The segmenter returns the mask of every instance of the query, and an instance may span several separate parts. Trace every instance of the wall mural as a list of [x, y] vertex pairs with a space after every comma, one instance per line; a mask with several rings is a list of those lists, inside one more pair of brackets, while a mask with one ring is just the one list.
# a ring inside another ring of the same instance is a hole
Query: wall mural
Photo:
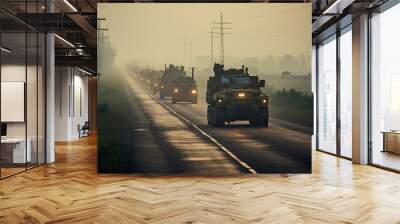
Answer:
[[311, 91], [311, 4], [264, 4], [260, 3], [232, 4], [119, 4], [99, 3], [98, 8], [99, 25], [98, 38], [98, 67], [99, 71], [98, 98], [99, 125], [98, 140], [98, 171], [102, 173], [145, 173], [166, 174], [221, 175], [277, 173], [311, 173], [311, 137], [313, 130], [313, 95]]

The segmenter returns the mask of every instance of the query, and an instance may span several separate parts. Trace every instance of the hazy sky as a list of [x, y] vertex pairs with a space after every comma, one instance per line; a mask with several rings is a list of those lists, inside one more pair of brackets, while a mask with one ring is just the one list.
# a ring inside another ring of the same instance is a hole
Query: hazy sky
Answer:
[[[233, 28], [224, 32], [233, 33], [225, 36], [225, 56], [240, 57], [265, 57], [269, 55], [278, 56], [289, 54], [296, 56], [300, 54], [311, 55], [311, 4], [270, 4], [266, 3], [220, 4], [163, 4], [149, 3], [135, 4], [99, 3], [98, 8], [98, 17], [107, 19], [101, 22], [101, 27], [110, 29], [104, 33], [109, 37], [110, 42], [116, 53], [115, 63], [120, 66], [136, 61], [153, 67], [162, 68], [164, 63], [187, 64], [189, 52], [188, 47], [190, 41], [192, 63], [197, 56], [210, 56], [210, 31], [214, 21], [219, 22], [220, 12], [224, 13], [224, 21], [232, 23], [225, 26]], [[219, 60], [219, 36], [214, 36], [214, 59]]]

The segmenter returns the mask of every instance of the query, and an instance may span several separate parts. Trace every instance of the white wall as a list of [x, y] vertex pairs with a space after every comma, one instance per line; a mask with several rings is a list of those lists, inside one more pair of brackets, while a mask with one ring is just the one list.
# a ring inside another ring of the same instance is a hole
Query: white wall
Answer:
[[[1, 81], [5, 82], [12, 81], [25, 82], [25, 75], [26, 73], [25, 68], [26, 70], [25, 64], [23, 65], [18, 65], [14, 64], [16, 65], [2, 65], [1, 68]], [[25, 137], [25, 123], [23, 122], [14, 122], [10, 123], [7, 123], [7, 137]], [[2, 108], [0, 109], [4, 110], [7, 108]]]
[[70, 67], [56, 67], [55, 102], [55, 120], [56, 125], [55, 138], [56, 141], [67, 141], [79, 138], [78, 125], [83, 125], [85, 121], [88, 121], [88, 78], [81, 72], [78, 69]]
[[[1, 82], [10, 82], [14, 81], [21, 82], [26, 82], [25, 78], [26, 74], [26, 69], [25, 64], [21, 65], [15, 64], [11, 65], [11, 64], [7, 65], [1, 65]], [[7, 137], [25, 137], [25, 122], [7, 122]], [[36, 67], [28, 66], [27, 68], [28, 74], [35, 72], [36, 74]], [[36, 89], [32, 92], [28, 92], [27, 95], [29, 97], [36, 97]], [[28, 113], [28, 121], [35, 120], [33, 119], [37, 117], [31, 117], [32, 114]], [[32, 99], [27, 99], [28, 103], [32, 101]], [[7, 108], [2, 108], [0, 109], [4, 110]], [[33, 89], [28, 88], [28, 91]], [[28, 125], [29, 128], [33, 125]], [[30, 105], [33, 106], [37, 105]], [[33, 84], [36, 85], [36, 83]], [[33, 115], [36, 116], [36, 114]]]
[[67, 67], [56, 67], [55, 70], [55, 141], [68, 141], [69, 126], [68, 122], [69, 114], [69, 87], [71, 82], [70, 73], [70, 69]]
[[[26, 114], [26, 120], [21, 122], [7, 122], [7, 138], [23, 138], [27, 136], [31, 148], [32, 162], [44, 163], [45, 138], [44, 140], [45, 131], [44, 128], [45, 124], [44, 111], [44, 92], [45, 94], [44, 85], [44, 75], [42, 71], [42, 67], [30, 66], [32, 65], [25, 66], [25, 64], [3, 64], [1, 67], [1, 82], [24, 82], [26, 85], [26, 106], [24, 105], [21, 112]], [[0, 110], [10, 110], [10, 108], [4, 107]], [[1, 96], [7, 98], [7, 94], [6, 95]], [[39, 161], [35, 160], [39, 159]]]

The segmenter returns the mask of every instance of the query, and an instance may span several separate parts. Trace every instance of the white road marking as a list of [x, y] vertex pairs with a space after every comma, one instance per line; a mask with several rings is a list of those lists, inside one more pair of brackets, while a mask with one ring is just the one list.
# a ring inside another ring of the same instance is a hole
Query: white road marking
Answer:
[[178, 113], [168, 105], [155, 97], [151, 94], [148, 93], [155, 101], [162, 105], [166, 108], [172, 113], [180, 118], [190, 125], [202, 134], [208, 138], [226, 153], [233, 159], [237, 162], [242, 166], [246, 168], [249, 172], [253, 174], [257, 174], [257, 172], [246, 163], [240, 159], [235, 155], [231, 152], [214, 138], [207, 133], [189, 120], [184, 117]]

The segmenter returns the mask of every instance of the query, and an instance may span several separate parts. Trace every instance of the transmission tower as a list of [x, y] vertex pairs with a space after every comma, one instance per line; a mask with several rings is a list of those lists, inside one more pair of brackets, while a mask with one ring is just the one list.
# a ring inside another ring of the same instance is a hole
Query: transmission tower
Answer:
[[[214, 32], [212, 28], [211, 33], [211, 42], [213, 46], [213, 35], [213, 34], [217, 34], [220, 35], [220, 63], [223, 64], [224, 64], [224, 35], [230, 34], [232, 33], [227, 33], [223, 30], [229, 29], [233, 29], [230, 27], [226, 27], [223, 25], [229, 24], [233, 24], [229, 22], [225, 22], [223, 16], [223, 12], [220, 12], [220, 21], [218, 22], [211, 22], [214, 24], [218, 25], [218, 27], [211, 27], [219, 30], [218, 32]], [[214, 47], [212, 46], [211, 46], [212, 49]], [[212, 50], [213, 52], [213, 49]]]

